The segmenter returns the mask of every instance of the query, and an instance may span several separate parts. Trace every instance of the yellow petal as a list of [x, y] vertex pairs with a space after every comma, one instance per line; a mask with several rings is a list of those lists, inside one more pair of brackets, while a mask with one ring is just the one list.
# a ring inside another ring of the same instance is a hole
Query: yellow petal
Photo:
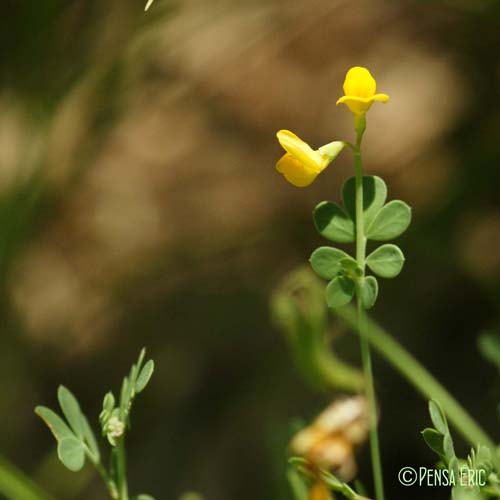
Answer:
[[367, 98], [348, 96], [343, 96], [337, 100], [336, 105], [343, 103], [346, 104], [353, 113], [357, 115], [361, 115], [369, 110], [374, 101], [379, 101], [384, 103], [389, 100], [389, 96], [385, 94], [377, 94], [371, 97]]
[[374, 95], [372, 99], [384, 103], [388, 102], [390, 98], [388, 98], [390, 97], [386, 94], [381, 93], [379, 94]]
[[337, 100], [337, 105], [342, 103], [346, 104], [349, 109], [356, 115], [361, 115], [365, 113], [365, 112], [369, 110], [373, 102], [373, 98], [363, 98], [347, 96], [343, 96]]
[[313, 150], [309, 145], [293, 133], [287, 130], [280, 130], [277, 134], [278, 140], [283, 148], [300, 162], [308, 166], [312, 169], [320, 168], [321, 169], [325, 167], [328, 162], [326, 158], [317, 151]]
[[363, 67], [356, 66], [352, 68], [347, 72], [343, 87], [346, 96], [369, 98], [375, 94], [376, 90], [376, 82], [375, 80], [367, 69]]
[[321, 168], [311, 168], [310, 166], [300, 162], [295, 156], [290, 153], [287, 153], [280, 158], [276, 165], [277, 171], [283, 174], [287, 181], [297, 187], [306, 187], [312, 183], [321, 171]]

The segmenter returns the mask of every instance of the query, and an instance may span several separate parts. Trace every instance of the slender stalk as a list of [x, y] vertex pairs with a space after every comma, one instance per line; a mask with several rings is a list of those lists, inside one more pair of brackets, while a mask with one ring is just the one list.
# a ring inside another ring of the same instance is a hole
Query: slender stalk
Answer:
[[[377, 410], [376, 397], [374, 389], [372, 365], [369, 342], [364, 332], [365, 314], [362, 302], [362, 293], [360, 281], [357, 282], [356, 289], [357, 313], [357, 326], [360, 337], [360, 346], [363, 369], [366, 382], [365, 389], [370, 411], [370, 447], [376, 500], [384, 500], [384, 491], [382, 469], [377, 423]], [[354, 153], [355, 161], [355, 197], [356, 219], [356, 261], [363, 272], [360, 280], [364, 279], [365, 270], [366, 240], [364, 229], [363, 196], [363, 179], [361, 149], [361, 142], [366, 127], [365, 116], [355, 118], [355, 126], [357, 134], [357, 139]]]
[[479, 443], [489, 448], [492, 452], [492, 459], [496, 467], [500, 469], [500, 459], [495, 452], [496, 444], [492, 439], [476, 422], [460, 404], [433, 375], [429, 373], [423, 365], [387, 332], [373, 320], [365, 315], [363, 329], [361, 333], [356, 311], [352, 308], [346, 308], [336, 310], [336, 314], [351, 328], [363, 335], [378, 352], [383, 357], [391, 364], [426, 398], [439, 401], [450, 422], [468, 443], [472, 446], [477, 446]]
[[129, 500], [128, 491], [128, 487], [126, 473], [126, 463], [125, 446], [124, 435], [117, 442], [116, 451], [117, 455], [116, 456], [117, 461], [116, 462], [117, 469], [116, 472], [116, 476], [118, 491], [118, 496], [119, 500]]
[[104, 482], [112, 499], [117, 500], [119, 499], [119, 494], [115, 483], [108, 473], [103, 465], [99, 462], [94, 462], [94, 465]]

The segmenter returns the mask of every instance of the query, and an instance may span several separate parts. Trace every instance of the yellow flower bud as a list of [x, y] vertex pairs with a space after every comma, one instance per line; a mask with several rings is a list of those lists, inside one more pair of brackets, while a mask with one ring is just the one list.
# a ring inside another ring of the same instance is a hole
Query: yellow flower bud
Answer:
[[320, 480], [314, 483], [310, 489], [308, 496], [308, 500], [331, 500], [331, 496], [328, 488], [324, 482]]
[[287, 130], [280, 130], [277, 134], [278, 140], [286, 152], [276, 164], [277, 171], [283, 174], [286, 179], [292, 184], [297, 187], [305, 187], [311, 184], [320, 173], [336, 158], [343, 148], [345, 144], [340, 141], [336, 141], [323, 146], [317, 150], [313, 150], [309, 145], [294, 134]]
[[389, 96], [385, 94], [376, 94], [376, 82], [368, 70], [362, 67], [353, 67], [347, 72], [343, 87], [345, 95], [339, 98], [336, 104], [344, 103], [356, 116], [364, 115], [370, 108], [374, 101], [379, 101], [384, 103], [389, 100]]

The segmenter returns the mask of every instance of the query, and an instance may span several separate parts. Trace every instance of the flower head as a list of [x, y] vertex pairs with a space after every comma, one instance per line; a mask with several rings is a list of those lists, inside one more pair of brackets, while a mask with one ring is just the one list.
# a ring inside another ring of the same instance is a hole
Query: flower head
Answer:
[[369, 416], [366, 398], [360, 396], [336, 400], [322, 412], [311, 425], [300, 430], [293, 438], [290, 444], [291, 452], [304, 458], [315, 467], [335, 471], [336, 475], [343, 480], [350, 481], [355, 475], [357, 468], [354, 455], [354, 449], [366, 439], [369, 429]]
[[369, 71], [366, 68], [357, 66], [352, 68], [347, 72], [343, 87], [345, 95], [339, 98], [336, 104], [344, 103], [356, 116], [364, 115], [369, 109], [374, 101], [379, 101], [384, 103], [389, 100], [389, 96], [385, 94], [376, 94], [376, 82]]
[[112, 446], [116, 446], [116, 439], [120, 438], [124, 434], [125, 430], [125, 424], [116, 416], [111, 416], [105, 425], [104, 429], [104, 433], [107, 437], [109, 442]]
[[277, 134], [278, 140], [286, 152], [276, 164], [277, 171], [283, 174], [286, 179], [292, 184], [298, 187], [305, 187], [311, 184], [315, 179], [336, 157], [344, 147], [344, 143], [340, 141], [336, 141], [328, 144], [315, 151], [305, 142], [288, 130], [280, 130]]

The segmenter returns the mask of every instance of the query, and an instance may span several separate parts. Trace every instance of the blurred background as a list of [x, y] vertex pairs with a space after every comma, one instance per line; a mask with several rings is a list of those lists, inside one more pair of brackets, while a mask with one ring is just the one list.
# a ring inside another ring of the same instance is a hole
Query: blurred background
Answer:
[[[322, 199], [338, 200], [341, 183], [352, 174], [351, 157], [345, 153], [309, 189], [296, 189], [275, 172], [274, 163], [282, 153], [274, 135], [279, 128], [290, 128], [316, 147], [336, 139], [352, 139], [352, 119], [346, 108], [335, 107], [346, 70], [353, 65], [368, 66], [391, 101], [370, 110], [364, 148], [367, 173], [383, 176], [389, 187], [389, 198], [401, 198], [413, 206], [414, 222], [401, 241], [407, 260], [403, 273], [395, 281], [383, 281], [374, 316], [446, 385], [495, 438], [498, 434], [496, 407], [500, 394], [497, 370], [483, 361], [476, 348], [478, 332], [498, 323], [500, 282], [500, 2], [493, 0], [392, 1], [388, 0], [157, 0], [146, 15], [143, 0], [3, 0], [0, 21], [0, 380], [0, 452], [61, 499], [105, 499], [104, 489], [91, 470], [72, 475], [57, 462], [53, 438], [32, 410], [37, 403], [56, 407], [56, 387], [61, 382], [77, 394], [87, 414], [96, 423], [105, 391], [118, 386], [143, 345], [158, 365], [153, 380], [135, 408], [128, 447], [131, 489], [151, 493], [159, 500], [177, 498], [184, 490], [198, 490], [209, 500], [289, 500], [284, 471], [290, 422], [299, 417], [310, 420], [329, 403], [333, 394], [313, 393], [301, 380], [290, 359], [285, 340], [269, 319], [269, 296], [279, 281], [322, 243], [312, 224], [311, 210]], [[381, 406], [381, 434], [388, 498], [422, 498], [422, 490], [399, 487], [396, 474], [402, 466], [433, 466], [434, 458], [419, 435], [429, 422], [425, 402], [393, 369], [376, 356], [375, 370]], [[366, 446], [360, 453], [360, 478], [371, 484]], [[357, 362], [357, 338], [351, 335], [344, 349], [348, 360]], [[432, 498], [448, 498], [447, 490], [434, 488]], [[462, 455], [467, 448], [456, 439]]]

